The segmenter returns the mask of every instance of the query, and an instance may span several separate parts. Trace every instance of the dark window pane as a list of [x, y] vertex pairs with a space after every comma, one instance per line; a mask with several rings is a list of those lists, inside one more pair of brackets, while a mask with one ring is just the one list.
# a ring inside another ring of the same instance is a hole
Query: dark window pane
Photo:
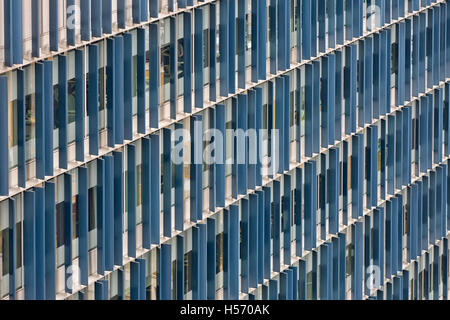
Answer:
[[163, 70], [163, 84], [168, 84], [170, 81], [170, 45], [168, 44], [161, 47], [161, 63]]
[[73, 197], [72, 202], [72, 206], [73, 224], [73, 239], [74, 239], [78, 238], [79, 234], [79, 216], [78, 199], [78, 195], [77, 195]]
[[57, 246], [58, 248], [64, 245], [64, 202], [63, 202], [56, 204], [56, 218], [57, 238]]
[[57, 84], [53, 86], [53, 94], [54, 112], [54, 129], [60, 128], [59, 127], [59, 118], [58, 114], [59, 106], [59, 99], [58, 84]]
[[72, 123], [75, 122], [75, 89], [76, 91], [75, 83], [75, 79], [70, 79], [68, 82], [68, 123]]
[[216, 274], [217, 274], [223, 271], [223, 233], [219, 233], [221, 234], [216, 235]]
[[9, 274], [9, 228], [7, 228], [2, 231], [0, 231], [1, 251], [2, 259], [2, 271], [3, 269], [2, 275], [4, 276], [8, 274]]
[[184, 285], [185, 289], [185, 294], [186, 294], [191, 291], [192, 291], [192, 251], [189, 252], [184, 255], [185, 276], [185, 281]]
[[89, 201], [89, 231], [91, 231], [96, 228], [96, 187], [94, 187], [89, 189], [89, 197], [88, 195]]
[[16, 223], [16, 268], [18, 268], [22, 267], [22, 249], [21, 251], [22, 245], [22, 222], [18, 222], [20, 223]]

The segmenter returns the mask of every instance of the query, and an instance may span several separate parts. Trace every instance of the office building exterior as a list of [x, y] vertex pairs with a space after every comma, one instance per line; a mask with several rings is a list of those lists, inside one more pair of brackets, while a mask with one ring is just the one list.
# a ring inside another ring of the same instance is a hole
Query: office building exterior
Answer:
[[9, 0], [0, 1], [0, 299], [136, 300], [205, 299], [447, 299], [449, 290], [450, 166], [450, 6], [449, 0]]

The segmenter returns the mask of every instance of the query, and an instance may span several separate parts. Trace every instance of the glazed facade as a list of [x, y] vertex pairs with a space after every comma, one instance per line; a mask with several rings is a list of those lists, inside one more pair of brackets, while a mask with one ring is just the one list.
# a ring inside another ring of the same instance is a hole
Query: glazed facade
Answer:
[[[0, 0], [0, 299], [419, 299], [447, 299], [449, 290], [450, 169], [450, 3], [445, 0], [158, 0]], [[235, 132], [257, 130], [240, 140]], [[202, 156], [212, 150], [216, 161], [209, 162]], [[173, 150], [177, 150], [183, 162], [173, 162]]]

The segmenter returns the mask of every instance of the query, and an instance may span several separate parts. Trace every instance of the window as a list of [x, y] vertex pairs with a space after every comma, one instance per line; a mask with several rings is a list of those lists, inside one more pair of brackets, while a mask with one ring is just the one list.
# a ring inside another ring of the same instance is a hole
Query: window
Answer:
[[[252, 49], [252, 40], [251, 35], [252, 37], [251, 30], [251, 22], [252, 24], [251, 18], [251, 14], [249, 13], [247, 14], [246, 15], [246, 27], [247, 25], [246, 32], [246, 47], [245, 47], [247, 51]], [[249, 5], [250, 7], [250, 2]], [[249, 10], [251, 10], [250, 8]]]
[[56, 204], [56, 227], [57, 235], [56, 233], [57, 243], [57, 248], [58, 248], [64, 245], [64, 236], [65, 238], [64, 229], [64, 202], [63, 202]]
[[[99, 89], [99, 111], [103, 110], [105, 107], [105, 88], [104, 84], [105, 76], [105, 69], [106, 68], [102, 67], [100, 68], [99, 69], [99, 81], [98, 85]], [[99, 50], [101, 56], [102, 51], [103, 50]], [[103, 45], [99, 48], [103, 49]]]
[[391, 66], [391, 74], [397, 75], [398, 71], [398, 44], [394, 42], [395, 43], [392, 43]]
[[9, 140], [8, 140], [10, 149], [11, 147], [17, 146], [18, 142], [17, 127], [17, 100], [15, 100], [9, 102]]
[[262, 127], [263, 125], [262, 129], [267, 130], [268, 128], [268, 106], [269, 105], [265, 104], [263, 106], [263, 120]]
[[97, 187], [93, 187], [88, 190], [89, 196], [88, 195], [89, 207], [89, 231], [95, 230], [96, 226], [96, 211], [97, 213], [96, 206], [97, 195], [96, 193]]
[[271, 239], [275, 238], [274, 237], [274, 214], [276, 207], [275, 209], [275, 204], [273, 203], [271, 203], [271, 220], [270, 224], [271, 230]]
[[[209, 29], [206, 29], [202, 32], [204, 33], [203, 38], [203, 66], [204, 68], [208, 68], [210, 64], [209, 61], [210, 58], [209, 53]], [[207, 80], [209, 79], [204, 79]]]
[[60, 127], [59, 120], [59, 85], [57, 84], [53, 86], [53, 95], [54, 113], [54, 130], [58, 129]]
[[72, 123], [75, 122], [76, 102], [75, 98], [76, 88], [76, 82], [74, 78], [69, 80], [68, 81], [68, 101], [67, 99], [68, 107], [68, 123]]
[[27, 142], [35, 138], [35, 94], [30, 94], [26, 96], [26, 113], [25, 117], [26, 123], [26, 140]]
[[351, 277], [353, 274], [354, 270], [353, 265], [354, 267], [354, 245], [352, 244], [348, 244], [346, 248], [346, 271], [347, 277]]
[[221, 272], [223, 272], [223, 253], [224, 237], [223, 233], [219, 233], [221, 234], [216, 235], [216, 274], [218, 274]]
[[185, 270], [184, 271], [185, 275], [184, 284], [185, 294], [190, 293], [188, 292], [192, 291], [192, 251], [189, 252], [184, 255], [184, 266]]
[[21, 268], [22, 266], [22, 249], [21, 251], [22, 245], [22, 222], [18, 222], [17, 224], [16, 222], [16, 230], [15, 228], [16, 234], [16, 268]]
[[170, 83], [170, 44], [166, 44], [166, 45], [161, 46], [161, 61], [163, 76], [163, 85]]
[[177, 57], [178, 55], [178, 69], [177, 78], [180, 79], [184, 78], [184, 61], [185, 57], [184, 52], [184, 39], [178, 39], [178, 47], [177, 45], [178, 52]]
[[141, 178], [142, 180], [142, 173], [141, 175], [142, 169], [142, 165], [138, 165], [136, 168], [136, 205], [139, 206], [142, 204], [142, 183]]
[[[150, 71], [150, 50], [146, 51], [146, 90], [148, 93], [149, 89]], [[137, 61], [136, 63], [136, 69], [134, 69], [135, 74], [137, 75]], [[137, 90], [136, 88], [136, 92], [133, 93], [133, 96], [136, 96], [137, 94]], [[135, 78], [134, 76], [133, 78]]]
[[6, 228], [2, 231], [0, 231], [0, 249], [2, 266], [1, 271], [2, 269], [1, 275], [4, 276], [8, 274], [9, 274], [9, 230], [10, 229]]
[[73, 221], [72, 225], [73, 231], [72, 236], [74, 240], [79, 237], [79, 216], [78, 199], [78, 195], [74, 195], [72, 199], [72, 217]]
[[177, 262], [176, 260], [174, 261], [172, 261], [172, 274], [171, 278], [172, 284], [172, 298], [173, 300], [177, 300], [177, 264], [176, 266]]

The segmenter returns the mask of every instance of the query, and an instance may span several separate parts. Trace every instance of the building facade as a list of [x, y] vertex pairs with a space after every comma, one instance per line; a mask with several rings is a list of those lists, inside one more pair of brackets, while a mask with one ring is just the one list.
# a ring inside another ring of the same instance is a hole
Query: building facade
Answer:
[[17, 0], [0, 0], [0, 299], [311, 299], [447, 299], [449, 291], [450, 165], [450, 2], [443, 0]]

